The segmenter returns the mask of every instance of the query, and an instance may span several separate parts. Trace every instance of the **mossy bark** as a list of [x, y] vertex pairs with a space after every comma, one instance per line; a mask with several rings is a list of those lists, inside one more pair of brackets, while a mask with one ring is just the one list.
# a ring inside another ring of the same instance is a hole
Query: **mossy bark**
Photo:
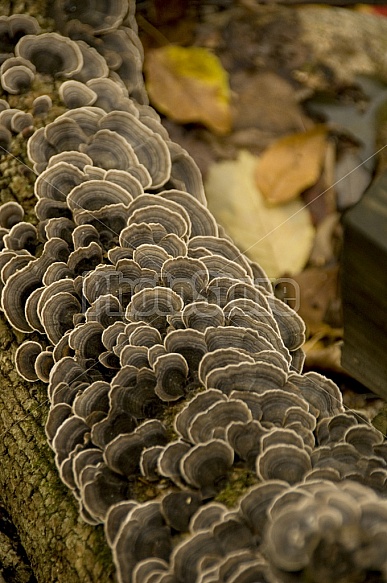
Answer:
[[23, 382], [17, 375], [14, 365], [14, 356], [19, 341], [1, 316], [0, 327], [0, 496], [7, 518], [3, 525], [3, 534], [0, 533], [0, 571], [10, 574], [6, 581], [49, 583], [56, 582], [113, 582], [113, 566], [102, 528], [89, 526], [80, 519], [76, 502], [72, 495], [60, 480], [44, 431], [44, 425], [48, 410], [46, 389], [43, 384]]

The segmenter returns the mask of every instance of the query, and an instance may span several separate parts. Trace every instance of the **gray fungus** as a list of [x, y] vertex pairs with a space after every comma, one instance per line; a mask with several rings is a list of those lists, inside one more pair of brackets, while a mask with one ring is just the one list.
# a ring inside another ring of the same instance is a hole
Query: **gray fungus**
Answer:
[[[34, 187], [36, 226], [24, 221], [24, 211], [16, 201], [0, 207], [0, 266], [1, 308], [14, 330], [40, 335], [40, 342], [28, 340], [17, 349], [16, 370], [25, 380], [47, 382], [50, 407], [45, 431], [60, 475], [77, 500], [82, 518], [90, 524], [102, 524], [115, 561], [119, 583], [270, 583], [306, 580], [316, 582], [387, 581], [387, 447], [383, 434], [344, 408], [340, 391], [333, 382], [316, 373], [303, 373], [305, 326], [299, 316], [274, 296], [270, 281], [260, 267], [242, 255], [208, 210], [199, 169], [185, 150], [171, 141], [157, 114], [149, 105], [142, 77], [143, 54], [134, 17], [135, 1], [73, 2], [74, 10], [68, 10], [68, 2], [52, 2], [57, 32], [42, 32], [34, 17], [19, 15], [0, 18], [0, 32], [7, 45], [1, 55], [0, 146], [7, 150], [16, 136], [25, 136], [28, 159], [37, 176]], [[37, 95], [28, 111], [9, 107], [8, 96], [25, 94], [47, 75], [56, 82], [64, 113], [44, 124], [53, 107], [50, 95]], [[230, 508], [219, 500], [238, 474], [250, 478]], [[137, 494], [140, 481], [154, 487], [154, 497], [144, 503]]]

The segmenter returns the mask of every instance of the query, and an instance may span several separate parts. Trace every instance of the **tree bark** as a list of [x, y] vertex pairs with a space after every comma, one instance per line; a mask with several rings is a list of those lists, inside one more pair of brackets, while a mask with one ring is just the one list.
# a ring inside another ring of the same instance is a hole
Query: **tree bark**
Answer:
[[36, 580], [40, 583], [64, 582], [68, 583], [91, 582], [105, 583], [113, 581], [113, 566], [109, 549], [105, 541], [103, 528], [86, 525], [79, 516], [76, 502], [69, 490], [62, 484], [55, 466], [53, 453], [48, 445], [44, 430], [44, 425], [48, 410], [47, 393], [43, 383], [28, 383], [20, 379], [14, 367], [14, 357], [18, 344], [16, 336], [1, 315], [0, 327], [0, 497], [8, 520], [1, 521], [5, 527], [0, 535], [0, 571], [7, 582], [30, 583]]

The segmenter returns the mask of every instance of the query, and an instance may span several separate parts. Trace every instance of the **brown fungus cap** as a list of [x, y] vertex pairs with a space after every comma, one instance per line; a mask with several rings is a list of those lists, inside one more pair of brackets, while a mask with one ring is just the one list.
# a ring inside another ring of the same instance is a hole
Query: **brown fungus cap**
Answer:
[[183, 481], [180, 466], [180, 462], [184, 455], [190, 450], [190, 445], [185, 441], [179, 440], [168, 443], [158, 457], [157, 468], [158, 473], [162, 476], [169, 479], [177, 485], [181, 487], [183, 485]]
[[[27, 91], [30, 87], [34, 80], [35, 76], [34, 72], [31, 67], [21, 64], [14, 64], [8, 67], [4, 66], [12, 59], [7, 59], [2, 65], [0, 71], [2, 88], [9, 94], [19, 94]], [[24, 58], [19, 60], [24, 61]]]
[[172, 547], [170, 528], [166, 526], [164, 519], [160, 511], [160, 503], [155, 501], [150, 501], [133, 508], [124, 520], [114, 541], [113, 548], [113, 557], [115, 557], [118, 565], [117, 575], [119, 583], [128, 583], [132, 579], [130, 574], [138, 563], [146, 557], [153, 557], [168, 561]]
[[83, 57], [78, 45], [69, 39], [53, 32], [54, 33], [44, 33], [37, 36], [33, 35], [26, 35], [22, 37], [15, 47], [15, 53], [17, 57], [22, 57], [31, 62], [39, 73], [50, 74], [56, 77], [70, 77], [81, 70], [83, 63]]
[[93, 105], [97, 99], [97, 96], [95, 92], [84, 84], [78, 81], [72, 79], [62, 83], [59, 89], [59, 96], [67, 108], [70, 109]]
[[231, 423], [238, 422], [247, 423], [252, 420], [251, 413], [247, 406], [242, 401], [232, 400], [222, 402], [218, 402], [209, 407], [206, 411], [200, 412], [191, 422], [188, 427], [188, 434], [191, 442], [195, 444], [203, 443], [212, 439], [216, 438], [225, 440], [226, 429]]
[[36, 372], [35, 367], [36, 360], [38, 356], [42, 351], [42, 346], [38, 342], [32, 341], [26, 341], [18, 347], [15, 357], [16, 370], [21, 377], [28, 381], [37, 381], [39, 377]]
[[119, 435], [109, 443], [104, 452], [104, 458], [108, 466], [113, 470], [124, 476], [130, 476], [139, 472], [139, 465], [141, 453], [144, 447], [149, 447], [153, 445], [164, 445], [167, 441], [165, 428], [161, 422], [157, 420], [151, 420], [145, 422], [140, 425], [131, 433], [123, 434]]

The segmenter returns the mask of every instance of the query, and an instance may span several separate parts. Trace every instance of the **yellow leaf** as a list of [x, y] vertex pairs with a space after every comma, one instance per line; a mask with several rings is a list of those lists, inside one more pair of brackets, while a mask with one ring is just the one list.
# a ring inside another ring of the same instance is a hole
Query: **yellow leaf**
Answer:
[[174, 120], [181, 123], [200, 122], [215, 132], [222, 134], [229, 132], [231, 127], [230, 93], [227, 73], [223, 68], [218, 58], [206, 49], [199, 47], [189, 47], [167, 46], [148, 52], [144, 66], [146, 78], [146, 87], [152, 104], [162, 113]]
[[277, 140], [263, 152], [255, 172], [257, 186], [269, 203], [279, 204], [286, 202], [295, 198], [303, 191], [316, 183], [321, 173], [325, 155], [327, 142], [327, 130], [325, 126], [319, 125], [303, 133], [297, 133], [283, 137]]
[[314, 238], [314, 231], [309, 213], [298, 199], [279, 206], [269, 206], [256, 186], [254, 175], [258, 159], [247, 151], [241, 151], [237, 160], [217, 163], [210, 166], [205, 186], [209, 207], [215, 217], [238, 246], [250, 259], [259, 263], [270, 278], [277, 278], [282, 275], [298, 273], [304, 266], [308, 258]]

